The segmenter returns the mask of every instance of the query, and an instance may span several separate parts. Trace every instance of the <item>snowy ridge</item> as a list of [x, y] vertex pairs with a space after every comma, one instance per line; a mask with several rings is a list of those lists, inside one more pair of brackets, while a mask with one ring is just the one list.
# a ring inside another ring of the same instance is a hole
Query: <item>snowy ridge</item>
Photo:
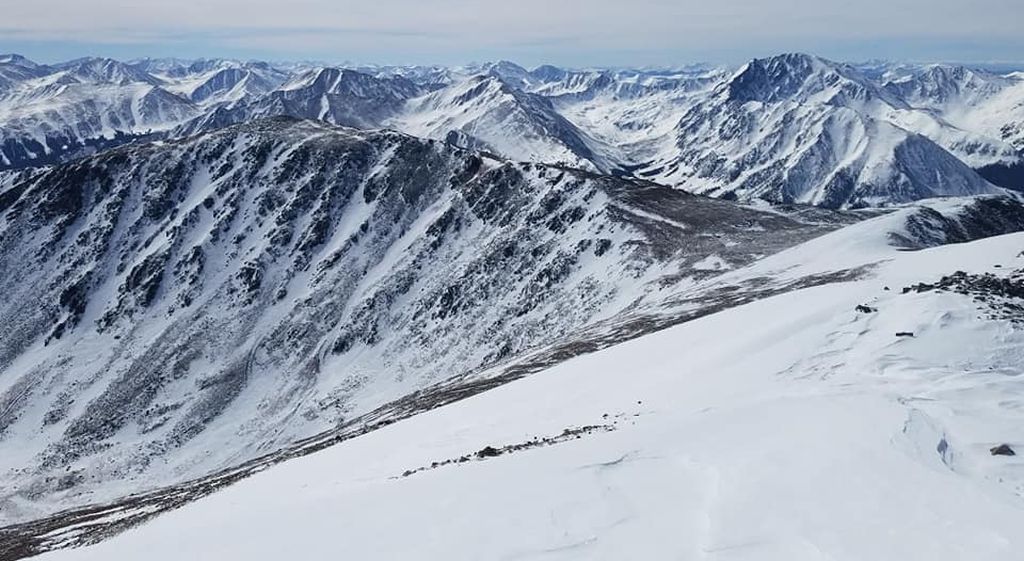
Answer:
[[556, 112], [551, 102], [542, 97], [515, 89], [502, 78], [491, 76], [480, 76], [411, 101], [402, 115], [386, 123], [414, 135], [432, 138], [442, 138], [463, 146], [492, 151], [516, 160], [554, 163], [596, 170], [608, 167], [594, 152], [582, 132]]
[[27, 164], [49, 164], [85, 154], [155, 132], [164, 131], [194, 116], [197, 110], [190, 101], [162, 88], [158, 79], [129, 65], [109, 59], [89, 58], [45, 68], [16, 59], [12, 62], [0, 63], [0, 76], [12, 76], [11, 68], [32, 68], [6, 88], [0, 87], [0, 169], [23, 166]]

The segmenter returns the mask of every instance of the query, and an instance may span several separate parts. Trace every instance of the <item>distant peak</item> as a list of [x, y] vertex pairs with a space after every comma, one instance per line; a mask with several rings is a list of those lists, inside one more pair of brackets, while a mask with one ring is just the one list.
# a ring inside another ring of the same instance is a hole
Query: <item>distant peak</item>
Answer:
[[783, 72], [807, 73], [839, 67], [840, 64], [811, 54], [796, 52], [791, 52], [764, 58], [754, 58], [748, 65], [760, 66], [778, 73]]
[[742, 102], [751, 101], [769, 102], [784, 99], [797, 99], [820, 92], [841, 82], [867, 88], [865, 81], [852, 67], [804, 53], [784, 53], [773, 57], [753, 59], [738, 70], [728, 84], [729, 99]]
[[555, 81], [563, 79], [568, 74], [566, 70], [552, 65], [542, 65], [533, 69], [530, 73], [534, 77], [543, 81]]
[[157, 80], [147, 73], [137, 68], [114, 59], [102, 57], [87, 57], [74, 60], [65, 66], [76, 78], [92, 81], [98, 81], [119, 84], [125, 84], [134, 82], [155, 84]]
[[32, 68], [38, 67], [39, 65], [33, 61], [19, 54], [11, 53], [6, 54], [0, 54], [0, 64], [13, 64], [25, 67]]
[[529, 71], [515, 63], [508, 61], [498, 61], [487, 66], [486, 69], [487, 74], [506, 80], [514, 82], [519, 82], [530, 81], [532, 77]]
[[491, 64], [492, 68], [504, 70], [512, 70], [518, 72], [527, 72], [525, 68], [513, 62], [506, 60], [500, 60]]

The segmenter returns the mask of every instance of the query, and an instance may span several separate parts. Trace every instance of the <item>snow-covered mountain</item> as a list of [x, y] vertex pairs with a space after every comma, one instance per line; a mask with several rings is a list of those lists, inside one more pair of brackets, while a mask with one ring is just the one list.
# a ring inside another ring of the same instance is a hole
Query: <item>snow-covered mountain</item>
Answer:
[[914, 120], [915, 112], [902, 100], [849, 67], [807, 55], [793, 54], [752, 61], [688, 107], [660, 153], [638, 174], [702, 193], [746, 199], [758, 198], [774, 201], [793, 201], [833, 207], [867, 206], [939, 196], [976, 194], [994, 191], [991, 185], [960, 159], [932, 139], [939, 133]]
[[398, 113], [406, 100], [418, 94], [421, 90], [415, 83], [401, 76], [377, 77], [353, 70], [326, 67], [314, 69], [301, 73], [267, 94], [249, 99], [248, 103], [241, 103], [228, 107], [218, 107], [186, 124], [177, 131], [177, 135], [185, 135], [261, 118], [275, 116], [321, 120], [329, 123], [366, 129], [378, 128], [388, 118]]
[[9, 89], [17, 84], [34, 78], [38, 78], [48, 73], [49, 69], [17, 54], [8, 54], [6, 55], [0, 55], [0, 94], [5, 93]]
[[155, 75], [163, 80], [168, 90], [183, 95], [192, 101], [207, 108], [245, 103], [268, 93], [289, 80], [289, 74], [263, 62], [244, 62], [225, 60], [202, 60], [194, 62], [180, 70], [175, 67], [163, 70]]
[[389, 131], [360, 132], [316, 122], [279, 119], [242, 124], [184, 140], [128, 146], [54, 168], [5, 177], [0, 194], [0, 399], [0, 503], [7, 521], [196, 477], [278, 449], [431, 384], [495, 365], [682, 283], [715, 275], [860, 218], [850, 213], [760, 211], [651, 184], [535, 164], [513, 163]]
[[0, 77], [21, 76], [6, 87], [0, 86], [0, 169], [55, 163], [171, 128], [195, 115], [198, 111], [191, 101], [164, 89], [157, 78], [129, 65], [109, 59], [94, 58], [82, 59], [51, 67], [40, 67], [24, 60], [8, 57], [0, 62]]
[[934, 109], [945, 112], [957, 106], [976, 104], [999, 92], [1010, 84], [1011, 79], [991, 73], [964, 67], [937, 64], [928, 66], [918, 71], [912, 71], [898, 78], [885, 82], [884, 87], [909, 103], [913, 106]]
[[444, 85], [422, 86], [401, 74], [384, 72], [373, 75], [360, 71], [336, 68], [320, 68], [301, 74], [264, 96], [251, 99], [249, 103], [216, 108], [182, 127], [176, 133], [183, 135], [268, 116], [285, 116], [323, 120], [330, 123], [366, 129], [389, 127], [417, 136], [442, 140], [465, 148], [488, 151], [516, 160], [568, 165], [597, 171], [611, 167], [592, 148], [593, 142], [555, 110], [550, 100], [508, 84], [497, 71], [506, 65], [497, 65], [488, 72]]
[[886, 88], [902, 96], [916, 107], [925, 108], [957, 129], [971, 133], [952, 141], [953, 152], [963, 154], [969, 159], [975, 154], [980, 154], [974, 163], [985, 177], [998, 184], [1017, 189], [1024, 185], [1024, 108], [1024, 80], [1019, 74], [1001, 75], [960, 66], [932, 65], [918, 71], [908, 73], [885, 84]]
[[362, 73], [372, 75], [379, 78], [402, 77], [415, 83], [425, 91], [430, 91], [450, 85], [455, 82], [463, 80], [471, 74], [467, 74], [462, 68], [432, 65], [428, 66], [413, 65], [403, 66], [357, 65], [348, 68]]
[[542, 96], [526, 92], [510, 85], [505, 78], [494, 75], [479, 75], [408, 102], [402, 113], [386, 123], [416, 136], [442, 139], [460, 146], [494, 152], [516, 160], [553, 163], [594, 170], [608, 170], [609, 164], [591, 139], [557, 112], [550, 100]]
[[156, 85], [160, 83], [155, 77], [128, 64], [110, 58], [94, 57], [86, 57], [53, 65], [53, 69], [62, 73], [62, 77], [67, 77], [79, 82], [88, 83], [99, 83], [117, 86], [126, 86], [138, 83]]
[[[94, 541], [254, 473], [254, 477], [93, 548], [57, 552], [46, 559], [178, 558], [182, 555], [275, 559], [285, 551], [316, 558], [341, 550], [371, 557], [406, 558], [552, 557], [590, 559], [642, 551], [645, 558], [668, 558], [741, 548], [760, 559], [887, 558], [909, 551], [934, 559], [977, 558], [1004, 558], [1020, 539], [1017, 528], [1024, 517], [1024, 474], [1018, 461], [989, 452], [1003, 444], [1019, 447], [1022, 280], [1021, 233], [944, 247], [939, 246], [1024, 227], [1024, 210], [1014, 198], [984, 198], [931, 203], [866, 220], [700, 282], [677, 283], [664, 294], [525, 356], [418, 393], [299, 445], [295, 450], [177, 487], [8, 529], [0, 551], [35, 552]], [[273, 467], [277, 462], [341, 441], [325, 451]]]

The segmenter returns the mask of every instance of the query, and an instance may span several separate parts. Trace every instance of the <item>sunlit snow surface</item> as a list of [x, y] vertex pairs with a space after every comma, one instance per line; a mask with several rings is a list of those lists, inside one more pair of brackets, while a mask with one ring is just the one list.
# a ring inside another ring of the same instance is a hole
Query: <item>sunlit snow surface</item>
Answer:
[[[1010, 321], [990, 319], [985, 304], [951, 291], [903, 292], [902, 287], [934, 281], [957, 270], [1006, 276], [1024, 266], [1024, 233], [915, 252], [896, 252], [869, 235], [870, 221], [828, 235], [728, 275], [800, 274], [878, 262], [864, 279], [800, 290], [734, 308], [567, 362], [490, 392], [420, 415], [308, 457], [285, 463], [95, 547], [51, 553], [43, 559], [562, 559], [710, 559], [719, 560], [1012, 559], [1024, 546], [1024, 463], [1017, 457], [991, 456], [989, 448], [1002, 442], [1024, 448], [1023, 332]], [[554, 444], [478, 460], [476, 451], [554, 436], [586, 424], [612, 427]], [[403, 472], [466, 455], [472, 459], [403, 476]], [[873, 314], [854, 311], [859, 303], [878, 309]]]

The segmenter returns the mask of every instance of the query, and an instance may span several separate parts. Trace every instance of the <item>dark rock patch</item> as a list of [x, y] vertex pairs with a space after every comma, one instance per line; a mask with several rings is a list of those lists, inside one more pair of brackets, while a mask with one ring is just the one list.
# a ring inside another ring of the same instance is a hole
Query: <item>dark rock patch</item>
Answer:
[[990, 449], [990, 453], [994, 456], [1015, 456], [1016, 452], [1009, 445], [1004, 443]]

